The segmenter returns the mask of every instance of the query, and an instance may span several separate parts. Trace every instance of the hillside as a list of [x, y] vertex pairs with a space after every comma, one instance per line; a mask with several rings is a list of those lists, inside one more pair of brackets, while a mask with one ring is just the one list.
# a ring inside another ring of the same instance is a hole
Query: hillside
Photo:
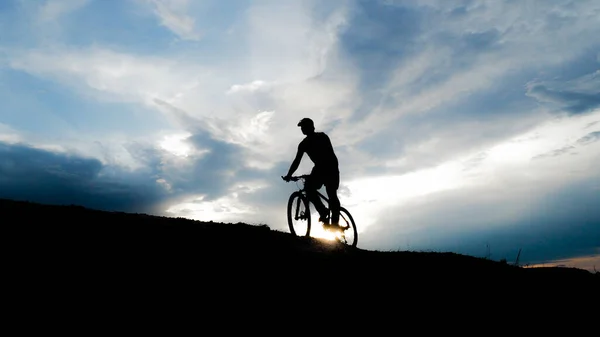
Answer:
[[295, 238], [288, 233], [272, 230], [267, 226], [193, 221], [185, 219], [92, 210], [77, 206], [55, 206], [0, 199], [1, 224], [10, 234], [8, 245], [12, 248], [9, 261], [16, 270], [21, 282], [53, 283], [58, 286], [69, 284], [74, 287], [94, 288], [100, 283], [105, 291], [107, 285], [118, 286], [121, 292], [124, 284], [137, 289], [153, 288], [152, 293], [159, 289], [218, 289], [232, 286], [236, 289], [271, 288], [282, 294], [297, 286], [297, 290], [324, 289], [341, 284], [356, 296], [407, 296], [406, 289], [412, 294], [424, 290], [428, 293], [460, 292], [460, 296], [476, 298], [484, 294], [490, 295], [543, 293], [547, 289], [552, 292], [574, 286], [579, 292], [599, 284], [600, 276], [584, 270], [569, 268], [544, 268], [526, 269], [480, 258], [450, 253], [418, 252], [387, 252], [348, 248], [335, 243], [309, 238]]

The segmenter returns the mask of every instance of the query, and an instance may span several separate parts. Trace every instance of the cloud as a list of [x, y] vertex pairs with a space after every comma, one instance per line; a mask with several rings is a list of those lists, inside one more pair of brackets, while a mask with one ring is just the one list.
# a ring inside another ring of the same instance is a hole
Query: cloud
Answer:
[[[417, 3], [406, 1], [387, 2], [395, 8], [386, 11], [397, 15], [374, 15], [382, 10], [377, 2], [361, 2], [355, 8], [347, 29], [341, 33], [341, 50], [348, 51], [348, 57], [360, 67], [360, 106], [333, 132], [341, 142], [342, 157], [353, 157], [345, 166], [356, 176], [363, 175], [397, 174], [425, 168], [480, 149], [524, 132], [547, 120], [546, 110], [532, 104], [521, 88], [535, 76], [549, 77], [558, 72], [574, 78], [581, 76], [581, 86], [576, 89], [592, 94], [599, 92], [591, 80], [586, 87], [583, 83], [598, 66], [589, 62], [591, 49], [585, 40], [561, 39], [562, 48], [540, 28], [530, 23], [537, 20], [541, 26], [550, 25], [559, 17], [566, 21], [551, 29], [561, 36], [584, 36], [588, 39], [600, 32], [592, 23], [593, 19], [580, 13], [599, 10], [598, 3], [578, 2], [576, 11], [568, 6], [545, 7], [536, 12], [523, 12], [521, 8], [507, 3], [425, 1]], [[393, 19], [408, 16], [401, 23]], [[563, 72], [567, 63], [571, 72]], [[394, 30], [397, 25], [404, 28]]]
[[240, 84], [232, 85], [230, 89], [226, 92], [229, 94], [233, 94], [241, 92], [247, 92], [251, 93], [255, 92], [259, 90], [268, 90], [269, 86], [269, 84], [264, 81], [258, 80], [245, 84]]
[[577, 149], [573, 146], [567, 146], [562, 148], [550, 151], [550, 152], [535, 156], [531, 159], [537, 159], [549, 157], [553, 157], [562, 155], [567, 154], [577, 154], [573, 150]]
[[596, 132], [592, 132], [581, 138], [577, 140], [577, 142], [578, 144], [587, 145], [597, 141], [600, 140], [600, 131], [594, 131]]
[[153, 7], [153, 11], [160, 21], [160, 23], [179, 37], [184, 40], [188, 40], [199, 41], [201, 37], [201, 33], [196, 30], [195, 25], [195, 19], [191, 16], [186, 14], [189, 10], [189, 0], [148, 0], [145, 2], [149, 4]]
[[178, 158], [177, 154], [168, 153], [158, 144], [130, 141], [123, 146], [135, 164], [135, 168], [123, 167], [120, 161], [110, 160], [106, 163], [92, 157], [85, 156], [60, 148], [42, 148], [22, 143], [12, 143], [0, 142], [0, 198], [9, 198], [55, 204], [78, 204], [93, 208], [163, 215], [175, 203], [198, 199], [206, 203], [214, 202], [227, 197], [230, 192], [238, 190], [240, 185], [262, 178], [255, 169], [249, 168], [244, 164], [245, 152], [243, 147], [213, 139], [208, 133], [198, 128], [194, 134], [182, 140], [199, 151], [190, 152], [186, 158]]
[[540, 154], [531, 158], [536, 159], [558, 156], [568, 154], [572, 155], [576, 155], [581, 146], [589, 145], [599, 140], [600, 138], [600, 131], [596, 131], [588, 134], [578, 139], [571, 145], [567, 145], [558, 149], [553, 150], [546, 153]]
[[561, 82], [557, 81], [537, 82], [528, 83], [527, 88], [527, 95], [536, 99], [541, 103], [549, 103], [553, 106], [555, 106], [561, 111], [566, 111], [571, 114], [579, 114], [589, 112], [600, 106], [600, 71], [595, 72], [570, 81]]
[[[519, 135], [463, 157], [458, 156], [427, 169], [420, 169], [395, 175], [386, 174], [345, 182], [352, 194], [342, 196], [342, 203], [349, 206], [360, 223], [362, 246], [370, 248], [385, 247], [389, 249], [423, 249], [435, 247], [472, 254], [489, 242], [496, 251], [505, 254], [520, 241], [530, 240], [535, 241], [534, 232], [558, 244], [562, 237], [571, 236], [576, 244], [565, 244], [553, 258], [583, 254], [579, 249], [585, 250], [587, 255], [597, 244], [600, 215], [592, 205], [598, 201], [598, 171], [589, 169], [597, 165], [600, 149], [594, 141], [596, 131], [590, 132], [590, 126], [596, 125], [600, 110], [591, 114], [557, 118]], [[523, 247], [530, 246], [529, 258], [550, 254], [543, 245], [528, 241]], [[560, 154], [577, 152], [577, 156], [566, 158]], [[582, 226], [581, 231], [569, 232], [573, 226]], [[576, 233], [589, 233], [594, 239], [582, 236]], [[545, 160], [532, 160], [543, 156]]]
[[118, 167], [108, 167], [104, 165], [97, 159], [39, 149], [23, 144], [14, 144], [0, 143], [0, 198], [6, 198], [53, 204], [77, 204], [96, 209], [156, 214], [162, 201], [166, 197], [166, 193], [151, 176], [125, 170]]
[[[317, 23], [318, 27], [297, 26], [298, 35], [285, 43], [298, 50], [309, 44], [312, 56], [306, 59], [305, 55], [292, 53], [281, 54], [267, 42], [260, 42], [274, 27], [261, 22], [262, 17], [279, 17], [288, 29], [292, 24], [311, 25], [310, 9], [299, 5], [299, 10], [279, 13], [268, 7], [258, 6], [249, 12], [248, 34], [244, 38], [265, 46], [256, 52], [240, 51], [234, 62], [202, 63], [191, 57], [149, 56], [116, 50], [100, 46], [93, 46], [78, 48], [64, 47], [24, 49], [11, 51], [9, 63], [13, 69], [23, 71], [43, 79], [48, 79], [66, 86], [75, 92], [94, 99], [117, 102], [140, 103], [163, 112], [168, 111], [157, 100], [169, 103], [196, 118], [211, 116], [214, 125], [219, 119], [227, 123], [237, 122], [241, 125], [223, 125], [209, 129], [219, 138], [234, 142], [240, 142], [239, 132], [248, 134], [244, 127], [258, 112], [273, 111], [271, 132], [265, 136], [273, 139], [297, 130], [296, 123], [282, 124], [288, 118], [297, 119], [297, 115], [308, 113], [318, 122], [329, 123], [331, 116], [342, 117], [350, 112], [345, 107], [352, 101], [354, 80], [351, 72], [340, 74], [333, 72], [334, 76], [321, 74], [327, 61], [329, 71], [344, 66], [336, 52], [335, 32], [343, 22], [343, 11], [334, 11], [323, 16]], [[288, 150], [290, 141], [276, 142], [264, 140], [261, 151], [281, 155]], [[285, 70], [277, 73], [278, 83], [262, 80], [238, 81], [250, 74], [258, 74], [257, 78], [264, 78], [261, 74], [271, 74], [273, 65], [284, 65]], [[249, 90], [247, 85], [235, 83], [253, 83], [266, 90]], [[274, 62], [260, 57], [265, 52], [280, 59]], [[232, 67], [232, 64], [244, 65], [248, 63], [253, 67]], [[309, 28], [310, 34], [303, 35], [304, 30]], [[311, 111], [318, 111], [317, 116]]]
[[132, 55], [98, 47], [91, 47], [82, 49], [68, 48], [37, 49], [13, 52], [9, 64], [14, 70], [20, 70], [41, 78], [46, 78], [68, 86], [73, 90], [100, 100], [113, 101], [133, 102], [153, 106], [156, 98], [168, 101], [172, 101], [190, 91], [202, 86], [202, 82], [208, 75], [208, 71], [200, 66], [159, 57]]
[[[485, 256], [485, 247], [490, 244], [494, 259], [515, 257], [519, 248], [523, 248], [522, 261], [539, 261], [589, 255], [596, 251], [600, 237], [600, 213], [594, 205], [600, 201], [598, 190], [585, 179], [567, 184], [557, 184], [546, 181], [531, 182], [525, 176], [503, 176], [497, 185], [475, 186], [446, 191], [423, 197], [413, 197], [409, 202], [389, 207], [379, 213], [383, 216], [377, 220], [377, 226], [372, 226], [360, 234], [361, 247], [376, 249], [380, 247], [403, 250], [425, 250], [434, 246], [436, 251], [449, 251], [478, 256]], [[504, 183], [509, 189], [503, 188]]]
[[48, 0], [41, 5], [38, 10], [38, 18], [43, 22], [50, 22], [58, 20], [62, 16], [68, 14], [77, 10], [83, 7], [88, 4], [91, 0]]

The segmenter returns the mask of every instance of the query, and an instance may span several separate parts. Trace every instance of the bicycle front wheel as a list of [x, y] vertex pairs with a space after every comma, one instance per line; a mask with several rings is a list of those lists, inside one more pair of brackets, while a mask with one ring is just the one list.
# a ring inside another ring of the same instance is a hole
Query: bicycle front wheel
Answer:
[[311, 224], [311, 219], [309, 203], [306, 197], [301, 192], [297, 191], [290, 195], [287, 208], [287, 216], [290, 232], [295, 236], [310, 236]]
[[342, 242], [353, 247], [357, 247], [358, 238], [358, 234], [355, 222], [348, 210], [341, 206], [340, 211], [340, 215], [339, 222], [340, 226], [344, 229], [343, 233], [341, 237]]

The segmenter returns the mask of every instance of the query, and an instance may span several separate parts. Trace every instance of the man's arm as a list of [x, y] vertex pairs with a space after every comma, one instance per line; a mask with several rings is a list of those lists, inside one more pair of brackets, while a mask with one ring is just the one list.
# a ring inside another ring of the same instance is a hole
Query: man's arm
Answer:
[[304, 153], [301, 149], [301, 147], [299, 144], [298, 149], [295, 158], [292, 163], [289, 169], [287, 175], [283, 178], [289, 178], [296, 171], [300, 164], [302, 157]]

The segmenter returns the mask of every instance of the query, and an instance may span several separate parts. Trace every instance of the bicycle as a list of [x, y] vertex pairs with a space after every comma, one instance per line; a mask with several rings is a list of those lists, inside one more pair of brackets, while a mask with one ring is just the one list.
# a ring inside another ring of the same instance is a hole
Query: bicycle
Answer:
[[[310, 209], [310, 203], [306, 194], [306, 190], [304, 186], [304, 182], [309, 175], [291, 176], [289, 181], [297, 181], [301, 180], [303, 184], [299, 186], [297, 191], [292, 192], [289, 198], [287, 208], [287, 218], [290, 231], [293, 236], [310, 236], [312, 215]], [[340, 207], [339, 228], [339, 236], [336, 236], [341, 242], [350, 246], [356, 247], [358, 240], [358, 235], [355, 222], [349, 211], [345, 207]], [[328, 204], [329, 199], [317, 190], [317, 195]]]

